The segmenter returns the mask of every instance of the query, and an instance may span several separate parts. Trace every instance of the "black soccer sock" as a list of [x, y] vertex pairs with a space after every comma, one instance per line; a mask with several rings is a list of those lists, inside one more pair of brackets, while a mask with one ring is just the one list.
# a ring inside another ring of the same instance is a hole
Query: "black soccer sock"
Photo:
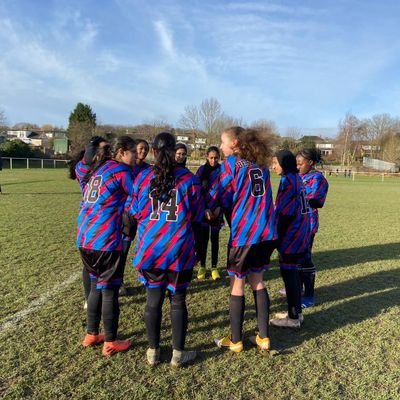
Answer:
[[209, 239], [209, 230], [210, 230], [209, 226], [203, 227], [202, 225], [201, 230], [201, 241], [199, 245], [200, 251], [200, 263], [201, 267], [206, 267], [207, 251]]
[[159, 348], [160, 344], [160, 335], [162, 315], [162, 308], [165, 296], [165, 288], [147, 288], [147, 298], [144, 317], [149, 344], [149, 347], [153, 349]]
[[102, 289], [103, 302], [102, 307], [102, 315], [105, 334], [105, 341], [110, 342], [115, 341], [117, 336], [118, 327], [119, 319], [119, 303], [118, 296], [119, 286], [115, 287], [107, 288]]
[[299, 315], [298, 315], [301, 311], [301, 291], [300, 274], [297, 269], [281, 269], [281, 275], [284, 281], [287, 300], [288, 306], [288, 317], [294, 319], [298, 319]]
[[217, 267], [218, 262], [219, 244], [219, 232], [220, 231], [211, 229], [211, 250], [212, 268]]
[[188, 314], [186, 304], [186, 289], [182, 290], [178, 290], [173, 294], [171, 296], [171, 312], [172, 334], [173, 349], [182, 351], [184, 349], [186, 336], [187, 332], [188, 322]]
[[245, 305], [245, 296], [240, 296], [230, 295], [230, 315], [231, 335], [232, 335], [231, 339], [234, 344], [242, 340], [242, 333], [244, 317]]
[[86, 268], [87, 267], [83, 266], [82, 275], [82, 279], [84, 292], [85, 300], [88, 301], [89, 295], [91, 288], [91, 281], [89, 273]]
[[257, 319], [259, 334], [260, 338], [264, 338], [269, 337], [269, 313], [270, 303], [268, 293], [265, 287], [259, 290], [253, 291], [253, 293], [255, 300]]
[[88, 333], [97, 335], [99, 332], [99, 327], [101, 318], [102, 302], [102, 294], [101, 290], [97, 290], [96, 287], [97, 279], [90, 279], [89, 284], [90, 282], [91, 286], [88, 297], [87, 302], [87, 331]]
[[315, 276], [316, 272], [315, 267], [313, 267], [305, 268], [303, 267], [300, 274], [301, 278], [301, 282], [304, 287], [304, 297], [314, 297], [315, 280]]

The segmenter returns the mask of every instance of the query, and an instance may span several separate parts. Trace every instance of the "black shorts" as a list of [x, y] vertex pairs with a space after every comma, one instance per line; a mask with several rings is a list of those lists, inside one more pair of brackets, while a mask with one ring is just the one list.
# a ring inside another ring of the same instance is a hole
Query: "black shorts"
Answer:
[[120, 251], [102, 251], [80, 248], [81, 258], [86, 269], [92, 278], [97, 280], [97, 289], [119, 286], [123, 283], [123, 276], [124, 270], [121, 262], [122, 252]]
[[187, 288], [191, 282], [193, 273], [193, 269], [186, 270], [178, 272], [177, 271], [156, 269], [149, 270], [139, 270], [138, 278], [146, 287], [151, 288], [165, 288], [173, 293], [177, 290], [182, 290]]
[[228, 256], [227, 271], [230, 276], [235, 276], [242, 279], [251, 273], [257, 272], [261, 272], [269, 267], [271, 255], [276, 246], [275, 241], [265, 241], [251, 245], [236, 247], [230, 247], [228, 251]]
[[289, 254], [283, 253], [279, 253], [279, 260], [280, 268], [283, 269], [298, 269], [307, 259], [307, 253]]

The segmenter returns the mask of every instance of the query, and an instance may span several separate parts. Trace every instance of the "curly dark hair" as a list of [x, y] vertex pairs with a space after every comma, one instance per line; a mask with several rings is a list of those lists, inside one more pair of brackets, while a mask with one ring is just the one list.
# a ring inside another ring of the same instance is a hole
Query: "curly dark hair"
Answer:
[[266, 136], [263, 136], [261, 132], [255, 129], [246, 129], [239, 126], [235, 126], [227, 129], [223, 132], [233, 137], [232, 138], [237, 140], [237, 148], [236, 153], [242, 158], [250, 162], [256, 163], [259, 167], [266, 167], [269, 163], [272, 153], [272, 144], [270, 138]]
[[167, 203], [171, 197], [171, 191], [175, 186], [174, 170], [176, 165], [175, 158], [175, 146], [176, 144], [175, 137], [171, 134], [167, 132], [162, 132], [157, 134], [153, 142], [153, 146], [155, 158], [154, 167], [154, 176], [151, 181], [150, 186], [150, 190], [153, 197], [164, 203]]

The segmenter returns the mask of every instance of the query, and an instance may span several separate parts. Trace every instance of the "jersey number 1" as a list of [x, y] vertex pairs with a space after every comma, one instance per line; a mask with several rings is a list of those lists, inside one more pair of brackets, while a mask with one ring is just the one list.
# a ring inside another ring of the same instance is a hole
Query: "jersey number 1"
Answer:
[[306, 214], [311, 211], [310, 207], [309, 206], [308, 199], [306, 198], [305, 191], [303, 190], [300, 191], [301, 209], [301, 214]]
[[160, 212], [168, 212], [166, 219], [168, 221], [177, 221], [178, 217], [177, 214], [178, 210], [177, 201], [177, 195], [176, 190], [171, 190], [171, 196], [168, 203], [162, 203], [156, 198], [152, 197], [151, 192], [149, 196], [151, 198], [152, 210], [150, 217], [151, 220], [160, 220]]

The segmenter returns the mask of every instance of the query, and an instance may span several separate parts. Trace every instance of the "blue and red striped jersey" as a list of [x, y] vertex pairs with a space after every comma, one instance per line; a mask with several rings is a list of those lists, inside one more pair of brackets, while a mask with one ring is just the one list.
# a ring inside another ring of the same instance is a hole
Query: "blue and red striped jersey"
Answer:
[[147, 163], [148, 162], [144, 162], [139, 165], [137, 164], [133, 167], [134, 171], [134, 175], [136, 176], [142, 171], [146, 169], [151, 167], [151, 164]]
[[[198, 168], [195, 175], [199, 178], [202, 187], [205, 203], [205, 207], [213, 211], [219, 206], [222, 206], [218, 202], [217, 196], [214, 193], [214, 197], [211, 196], [210, 189], [214, 187], [218, 183], [219, 177], [221, 173], [221, 164], [217, 164], [217, 165], [210, 173], [207, 179], [203, 176], [205, 169], [206, 163]], [[203, 220], [202, 226], [209, 226], [210, 224], [212, 230], [218, 231], [224, 226], [223, 215], [221, 214], [218, 218], [210, 222], [204, 222]]]
[[127, 197], [133, 190], [133, 181], [132, 168], [126, 165], [110, 160], [105, 163], [96, 170], [85, 187], [84, 197], [78, 219], [77, 242], [78, 247], [95, 250], [104, 251], [122, 250], [122, 215]]
[[[311, 170], [306, 174], [300, 175], [302, 180], [306, 195], [306, 197], [309, 201], [311, 199], [316, 200], [320, 208], [324, 205], [326, 198], [328, 190], [329, 185], [327, 181], [321, 172], [315, 170]], [[319, 224], [319, 220], [318, 209], [310, 207], [309, 209], [310, 217], [310, 224], [311, 234], [315, 235], [318, 230]]]
[[[268, 169], [259, 167], [257, 164], [251, 163], [234, 155], [230, 155], [223, 163], [221, 167], [221, 173], [219, 177], [218, 182], [214, 187], [210, 189], [209, 201], [214, 202], [219, 202], [222, 206], [226, 214], [230, 216], [230, 225], [231, 229], [230, 244], [232, 247], [236, 247], [254, 244], [264, 241], [272, 240], [276, 239], [276, 230], [270, 176]], [[210, 205], [208, 208], [213, 209]]]
[[83, 195], [84, 193], [85, 186], [86, 182], [84, 180], [84, 179], [88, 172], [90, 167], [83, 162], [83, 159], [76, 164], [75, 169], [76, 178], [80, 186]]
[[137, 270], [155, 269], [179, 271], [192, 269], [195, 261], [194, 238], [192, 223], [201, 221], [204, 215], [204, 204], [199, 181], [187, 168], [176, 167], [174, 171], [175, 187], [171, 192], [171, 197], [166, 204], [153, 197], [150, 188], [150, 183], [154, 176], [154, 168], [145, 169], [135, 178], [133, 200], [129, 213], [138, 221], [137, 242], [133, 263]]
[[281, 177], [277, 194], [275, 206], [275, 210], [278, 228], [278, 252], [288, 254], [301, 254], [306, 252], [309, 246], [310, 220], [308, 212], [308, 204], [305, 196], [305, 192], [300, 175], [293, 173], [289, 173]]

